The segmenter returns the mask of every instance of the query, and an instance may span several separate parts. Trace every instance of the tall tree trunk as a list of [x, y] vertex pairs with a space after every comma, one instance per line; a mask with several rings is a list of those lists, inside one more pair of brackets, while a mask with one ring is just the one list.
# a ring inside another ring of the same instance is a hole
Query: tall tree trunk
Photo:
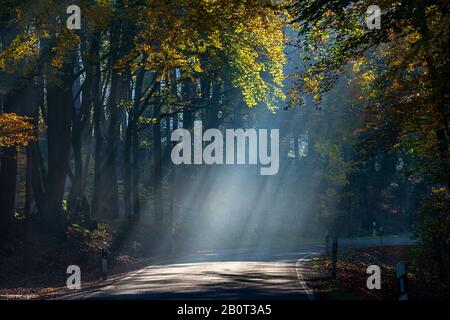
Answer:
[[161, 103], [159, 95], [160, 93], [160, 85], [158, 82], [156, 90], [157, 95], [155, 98], [154, 114], [157, 121], [153, 126], [153, 136], [154, 178], [153, 183], [154, 201], [154, 205], [155, 223], [160, 225], [163, 221], [162, 190], [162, 155], [161, 132], [160, 118], [161, 108]]
[[26, 180], [25, 203], [25, 208], [24, 212], [25, 218], [25, 237], [24, 246], [25, 244], [24, 253], [24, 259], [23, 263], [25, 272], [30, 272], [31, 268], [31, 245], [32, 247], [31, 238], [31, 201], [32, 185], [31, 181], [32, 169], [32, 154], [31, 149], [29, 146], [26, 151]]
[[82, 151], [82, 139], [83, 125], [82, 123], [83, 111], [86, 107], [81, 106], [88, 103], [89, 97], [87, 90], [83, 90], [83, 101], [81, 101], [81, 93], [79, 93], [81, 86], [80, 78], [78, 77], [75, 81], [73, 92], [73, 96], [75, 97], [72, 121], [72, 145], [74, 165], [74, 175], [68, 199], [68, 208], [73, 213], [78, 213], [82, 212], [82, 186], [83, 174]]
[[194, 117], [193, 116], [193, 112], [190, 107], [194, 107], [195, 89], [190, 79], [184, 79], [183, 82], [182, 93], [182, 97], [184, 101], [187, 105], [183, 108], [183, 128], [188, 130], [193, 128]]
[[91, 216], [96, 216], [99, 214], [100, 202], [100, 195], [102, 186], [101, 173], [103, 158], [103, 146], [104, 140], [102, 127], [103, 111], [101, 97], [101, 73], [99, 52], [100, 34], [93, 34], [91, 46], [91, 55], [95, 60], [93, 67], [93, 84], [92, 88], [93, 102], [93, 123], [95, 144], [94, 147], [94, 186], [91, 210]]
[[63, 236], [65, 228], [63, 218], [62, 204], [64, 197], [66, 178], [69, 168], [69, 158], [71, 138], [71, 121], [73, 106], [72, 86], [74, 80], [73, 69], [74, 56], [72, 55], [71, 59], [64, 64], [60, 78], [61, 86], [56, 83], [50, 82], [47, 89], [47, 100], [48, 112], [47, 116], [48, 156], [48, 169], [45, 212], [46, 226], [51, 234], [58, 236]]
[[218, 113], [219, 115], [221, 93], [222, 83], [217, 80], [213, 82], [212, 89], [211, 105], [207, 108], [208, 118], [208, 125], [207, 123], [208, 128], [218, 128], [219, 122]]
[[124, 206], [125, 216], [128, 220], [132, 221], [133, 216], [131, 200], [132, 196], [132, 165], [131, 161], [132, 155], [131, 151], [132, 145], [133, 133], [132, 135], [133, 118], [130, 110], [128, 125], [126, 131], [124, 153]]
[[141, 69], [138, 73], [136, 79], [133, 107], [128, 113], [128, 123], [125, 137], [124, 160], [125, 169], [124, 180], [124, 199], [125, 215], [130, 220], [139, 220], [140, 213], [139, 194], [138, 185], [139, 187], [139, 154], [138, 150], [139, 146], [137, 123], [141, 108], [141, 104], [142, 92], [145, 70]]
[[0, 237], [8, 238], [9, 234], [11, 222], [15, 211], [15, 200], [17, 180], [17, 151], [15, 147], [11, 147], [7, 148], [3, 148], [1, 152], [0, 187]]
[[[173, 144], [171, 140], [171, 133], [169, 129], [167, 132], [168, 154], [167, 156], [169, 164], [169, 171], [170, 169], [169, 178], [169, 192], [168, 190], [169, 197], [168, 201], [169, 205], [167, 216], [169, 227], [173, 227], [174, 215], [174, 204], [176, 196], [176, 188], [175, 190], [176, 182], [176, 166], [172, 163], [171, 159], [171, 151]], [[171, 89], [171, 95], [175, 101], [178, 97], [177, 78], [176, 70], [173, 70], [169, 73]], [[176, 114], [171, 118], [172, 122], [172, 128], [173, 132], [179, 128], [178, 114]]]
[[[174, 216], [174, 207], [176, 196], [176, 189], [177, 169], [170, 159], [169, 160], [170, 173], [169, 178], [169, 204], [168, 221], [170, 226], [173, 226]], [[178, 115], [176, 115], [172, 117], [173, 127], [173, 131], [177, 130], [179, 125], [178, 122]], [[170, 142], [170, 136], [168, 136], [168, 141]], [[172, 143], [169, 145], [172, 146]]]
[[30, 152], [32, 153], [31, 158], [33, 159], [31, 163], [32, 164], [31, 173], [31, 181], [33, 193], [34, 198], [38, 213], [41, 217], [45, 217], [44, 209], [45, 211], [45, 203], [46, 183], [45, 179], [46, 175], [46, 171], [42, 169], [45, 166], [40, 162], [43, 162], [42, 156], [38, 141], [29, 148], [31, 148]]
[[135, 222], [140, 220], [140, 201], [139, 194], [140, 172], [139, 149], [139, 140], [137, 126], [134, 124], [132, 133], [133, 137], [133, 148], [132, 146], [133, 160], [132, 190], [133, 200], [133, 213]]
[[116, 160], [118, 148], [117, 140], [119, 135], [119, 120], [120, 118], [118, 104], [120, 100], [122, 90], [124, 90], [121, 86], [122, 83], [119, 72], [115, 67], [117, 61], [120, 57], [120, 34], [121, 30], [120, 23], [113, 24], [111, 32], [110, 67], [112, 71], [111, 80], [111, 85], [108, 104], [109, 124], [107, 133], [106, 146], [103, 156], [104, 158], [103, 165], [101, 169], [101, 186], [99, 192], [99, 212], [103, 217], [116, 218], [119, 216], [119, 211], [118, 186], [116, 168]]

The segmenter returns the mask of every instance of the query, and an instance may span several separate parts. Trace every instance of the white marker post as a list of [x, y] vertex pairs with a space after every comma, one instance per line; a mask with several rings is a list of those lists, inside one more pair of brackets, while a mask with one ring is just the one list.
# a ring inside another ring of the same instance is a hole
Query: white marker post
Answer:
[[399, 300], [408, 300], [407, 287], [407, 265], [406, 261], [400, 261], [396, 266], [396, 275], [398, 286], [399, 296]]
[[373, 237], [375, 238], [377, 236], [376, 231], [376, 221], [373, 221], [372, 225], [373, 223]]

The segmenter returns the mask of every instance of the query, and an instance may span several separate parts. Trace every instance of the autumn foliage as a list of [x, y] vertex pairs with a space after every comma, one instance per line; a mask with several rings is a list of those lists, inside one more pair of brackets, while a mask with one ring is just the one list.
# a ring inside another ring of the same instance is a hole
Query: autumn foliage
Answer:
[[14, 147], [18, 148], [23, 147], [27, 147], [28, 145], [36, 140], [35, 126], [30, 123], [31, 118], [24, 116], [19, 116], [14, 113], [4, 113], [0, 115], [0, 147]]

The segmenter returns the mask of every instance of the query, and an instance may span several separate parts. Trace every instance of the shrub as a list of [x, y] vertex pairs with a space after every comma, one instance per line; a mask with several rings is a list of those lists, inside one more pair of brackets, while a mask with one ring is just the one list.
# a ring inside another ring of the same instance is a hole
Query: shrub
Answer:
[[418, 240], [417, 247], [417, 253], [421, 258], [430, 263], [431, 270], [429, 270], [431, 274], [436, 266], [439, 276], [441, 280], [447, 280], [449, 277], [450, 247], [450, 191], [446, 188], [435, 189], [424, 201], [422, 206], [418, 211], [419, 218], [415, 228], [414, 237]]

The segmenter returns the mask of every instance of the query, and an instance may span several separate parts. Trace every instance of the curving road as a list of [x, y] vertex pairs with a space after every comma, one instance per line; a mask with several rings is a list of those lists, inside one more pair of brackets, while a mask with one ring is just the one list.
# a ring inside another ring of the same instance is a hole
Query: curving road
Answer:
[[[314, 295], [303, 278], [303, 273], [301, 261], [323, 252], [325, 246], [317, 244], [301, 245], [295, 249], [290, 248], [265, 250], [247, 249], [224, 250], [216, 252], [202, 252], [173, 259], [157, 265], [151, 265], [129, 276], [102, 288], [78, 293], [70, 296], [62, 297], [65, 299], [210, 299], [313, 299]], [[339, 242], [340, 247], [370, 246], [379, 245], [379, 240], [344, 240]], [[384, 244], [393, 245], [409, 244], [414, 242], [407, 238], [393, 238], [384, 240]]]

